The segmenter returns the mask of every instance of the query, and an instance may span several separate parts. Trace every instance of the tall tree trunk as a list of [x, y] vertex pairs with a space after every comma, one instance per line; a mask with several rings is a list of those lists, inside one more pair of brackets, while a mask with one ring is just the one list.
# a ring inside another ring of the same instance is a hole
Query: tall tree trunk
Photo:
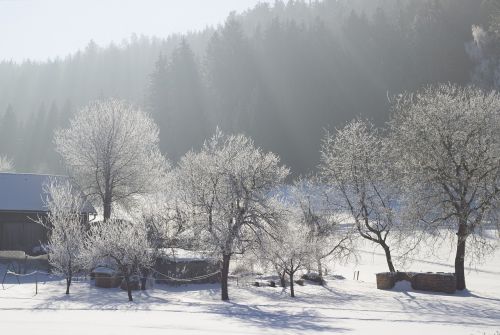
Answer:
[[278, 272], [280, 280], [280, 284], [282, 288], [286, 288], [285, 274], [284, 270], [283, 272]]
[[467, 233], [466, 234], [467, 229], [466, 225], [462, 223], [459, 227], [459, 230], [457, 234], [457, 248], [455, 260], [455, 266], [456, 286], [457, 290], [466, 290], [465, 273], [465, 269], [464, 265], [465, 261], [465, 252]]
[[66, 277], [66, 294], [68, 295], [70, 292], [70, 286], [72, 281], [72, 277], [71, 276], [67, 276], [69, 277]]
[[274, 263], [275, 270], [278, 275], [278, 276], [280, 280], [280, 285], [283, 289], [284, 288], [286, 287], [285, 276], [286, 275], [285, 271], [280, 270], [280, 268], [275, 264]]
[[230, 259], [230, 255], [223, 254], [223, 259], [221, 273], [221, 298], [224, 302], [229, 300], [228, 289], [228, 279], [229, 269]]
[[111, 213], [111, 201], [110, 197], [106, 195], [103, 202], [104, 217], [104, 221], [106, 221], [110, 219]]
[[141, 278], [140, 277], [141, 285], [141, 290], [146, 290], [147, 279], [150, 273], [148, 269], [146, 269], [142, 271]]
[[111, 186], [111, 164], [107, 158], [104, 164], [104, 188], [103, 201], [104, 221], [105, 221], [109, 220], [111, 216], [112, 198], [112, 192], [113, 188]]
[[294, 274], [293, 272], [290, 272], [289, 276], [290, 280], [290, 293], [291, 297], [295, 297], [294, 290], [294, 284], [293, 280]]
[[385, 254], [388, 267], [390, 272], [396, 272], [393, 264], [390, 250], [389, 246], [384, 242], [380, 244], [383, 247]]
[[317, 267], [318, 275], [321, 277], [323, 277], [322, 267], [322, 263], [320, 258], [318, 258], [317, 261]]
[[131, 286], [130, 283], [130, 279], [128, 275], [125, 275], [125, 279], [126, 285], [128, 296], [129, 301], [133, 301], [132, 294]]

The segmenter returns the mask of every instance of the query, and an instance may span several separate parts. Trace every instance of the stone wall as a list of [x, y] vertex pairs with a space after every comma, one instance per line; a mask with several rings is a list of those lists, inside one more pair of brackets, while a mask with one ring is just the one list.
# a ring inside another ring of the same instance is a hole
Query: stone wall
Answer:
[[387, 272], [385, 273], [380, 273], [376, 274], [377, 286], [378, 289], [392, 289], [396, 282], [404, 280], [410, 281], [412, 288], [416, 290], [439, 292], [450, 293], [454, 293], [456, 290], [456, 279], [454, 273], [429, 273], [398, 272], [394, 273]]
[[413, 289], [417, 290], [430, 291], [450, 293], [454, 293], [456, 290], [456, 278], [454, 274], [446, 273], [418, 273], [413, 276], [411, 281]]

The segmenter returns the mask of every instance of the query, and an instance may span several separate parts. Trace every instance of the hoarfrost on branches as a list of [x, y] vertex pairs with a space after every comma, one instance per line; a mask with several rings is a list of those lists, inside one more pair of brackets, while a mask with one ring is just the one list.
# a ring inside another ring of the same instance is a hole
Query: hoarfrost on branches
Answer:
[[0, 156], [0, 172], [14, 172], [14, 165], [12, 161], [12, 160], [7, 157], [3, 156]]
[[131, 214], [132, 220], [145, 222], [148, 233], [148, 237], [153, 248], [158, 249], [172, 247], [172, 246], [188, 248], [191, 247], [191, 233], [188, 229], [187, 220], [186, 207], [179, 201], [175, 192], [176, 188], [173, 179], [176, 179], [176, 175], [171, 172], [166, 182], [170, 187], [166, 190], [141, 197], [138, 201], [135, 212]]
[[98, 263], [104, 260], [111, 262], [111, 266], [123, 276], [126, 284], [129, 301], [133, 300], [131, 291], [132, 289], [130, 280], [133, 275], [141, 275], [142, 270], [151, 266], [153, 261], [153, 255], [150, 249], [151, 247], [148, 239], [146, 225], [142, 222], [134, 222], [116, 219], [112, 219], [94, 224], [89, 231], [85, 251], [85, 256], [88, 268], [92, 268], [100, 264]]
[[498, 228], [498, 213], [500, 198], [500, 95], [496, 92], [487, 92], [475, 87], [461, 87], [450, 84], [435, 86], [430, 86], [415, 94], [403, 94], [393, 101], [394, 116], [391, 122], [392, 144], [397, 151], [398, 169], [403, 177], [405, 189], [410, 198], [407, 204], [408, 212], [418, 214], [414, 219], [441, 228], [448, 228], [457, 235], [457, 247], [455, 261], [455, 271], [457, 278], [457, 289], [466, 289], [464, 267], [466, 241], [470, 242], [471, 251], [470, 255], [480, 257], [486, 252], [491, 251], [493, 246], [490, 239], [485, 237], [485, 228]]
[[227, 280], [230, 258], [234, 253], [243, 253], [249, 245], [253, 243], [260, 232], [272, 230], [276, 226], [275, 211], [269, 200], [270, 192], [280, 186], [290, 171], [281, 165], [279, 157], [272, 153], [266, 153], [255, 146], [252, 140], [243, 135], [224, 135], [218, 130], [215, 135], [205, 143], [200, 152], [189, 152], [179, 162], [180, 198], [189, 209], [191, 225], [202, 250], [208, 250], [220, 255], [222, 263], [221, 274], [222, 272], [221, 292], [222, 300], [228, 300]]
[[335, 210], [348, 213], [354, 221], [354, 226], [360, 236], [380, 246], [384, 251], [389, 271], [395, 272], [392, 251], [388, 243], [389, 234], [394, 234], [398, 227], [396, 211], [397, 203], [397, 189], [395, 185], [389, 150], [386, 142], [379, 132], [370, 122], [362, 120], [355, 120], [333, 133], [327, 132], [324, 138], [321, 151], [320, 173], [326, 185], [332, 187], [332, 194], [340, 195], [331, 199], [331, 205]]
[[84, 225], [85, 218], [83, 212], [86, 203], [80, 191], [74, 188], [71, 183], [67, 181], [60, 183], [52, 179], [48, 185], [44, 186], [48, 195], [45, 201], [48, 212], [47, 217], [42, 217], [38, 218], [38, 222], [46, 227], [48, 231], [48, 242], [46, 247], [48, 254], [48, 259], [54, 273], [64, 276], [66, 280], [66, 294], [69, 294], [70, 286], [74, 275], [85, 269], [85, 264], [83, 260], [83, 253], [86, 233]]
[[296, 208], [296, 214], [298, 219], [302, 224], [303, 230], [307, 237], [308, 242], [312, 251], [317, 268], [318, 276], [323, 277], [323, 260], [327, 258], [339, 261], [345, 261], [355, 255], [354, 248], [354, 236], [347, 226], [342, 224], [337, 212], [329, 207], [329, 189], [324, 187], [319, 179], [315, 177], [308, 178], [299, 178], [291, 188], [292, 203]]
[[146, 194], [154, 191], [161, 187], [161, 182], [168, 164], [160, 152], [158, 145], [159, 141], [159, 131], [153, 120], [145, 113], [120, 100], [109, 99], [91, 103], [82, 109], [71, 121], [69, 128], [57, 131], [54, 140], [57, 151], [62, 156], [71, 176], [78, 182], [85, 194], [97, 198], [102, 204], [105, 220], [111, 217], [112, 204], [116, 202], [126, 207], [136, 195]]
[[482, 87], [488, 87], [496, 90], [500, 89], [500, 63], [499, 59], [500, 51], [498, 44], [500, 37], [498, 30], [484, 29], [483, 27], [474, 25], [472, 28], [472, 32], [473, 40], [466, 44], [466, 51], [469, 56], [475, 65], [472, 72], [472, 81], [473, 83]]
[[299, 208], [292, 205], [283, 205], [285, 210], [281, 212], [280, 223], [280, 232], [278, 236], [262, 235], [260, 253], [263, 260], [271, 263], [278, 273], [280, 277], [282, 286], [284, 286], [285, 281], [283, 276], [288, 275], [290, 283], [290, 293], [291, 297], [295, 297], [294, 286], [294, 276], [299, 270], [307, 268], [316, 261], [316, 250], [311, 244], [310, 239], [307, 233], [308, 229], [306, 224], [303, 220], [303, 214]]

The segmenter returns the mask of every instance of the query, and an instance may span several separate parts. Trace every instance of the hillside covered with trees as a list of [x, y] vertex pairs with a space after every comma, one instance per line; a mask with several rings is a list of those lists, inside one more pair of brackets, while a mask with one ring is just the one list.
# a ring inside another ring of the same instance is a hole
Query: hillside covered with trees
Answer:
[[498, 42], [498, 1], [486, 0], [325, 0], [321, 1], [276, 1], [273, 5], [261, 4], [243, 13], [230, 15], [224, 25], [185, 35], [174, 35], [167, 38], [132, 36], [118, 45], [99, 46], [91, 41], [85, 49], [63, 58], [40, 62], [26, 61], [20, 64], [9, 61], [0, 62], [0, 153], [12, 159], [17, 171], [64, 173], [60, 159], [53, 149], [53, 134], [55, 129], [67, 126], [72, 115], [89, 101], [110, 96], [128, 100], [150, 113], [159, 125], [161, 150], [175, 162], [189, 149], [198, 147], [219, 126], [224, 132], [242, 132], [255, 139], [257, 145], [279, 154], [294, 173], [303, 173], [317, 165], [324, 128], [339, 128], [355, 116], [367, 117], [380, 126], [389, 119], [389, 97], [406, 90], [413, 91], [426, 85], [447, 82], [462, 84], [472, 83], [487, 88], [500, 88], [500, 74]]

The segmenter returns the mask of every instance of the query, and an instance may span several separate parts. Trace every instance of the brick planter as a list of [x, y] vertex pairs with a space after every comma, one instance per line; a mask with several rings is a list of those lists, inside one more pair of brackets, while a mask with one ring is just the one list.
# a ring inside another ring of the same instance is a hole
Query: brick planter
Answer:
[[383, 290], [392, 289], [394, 286], [396, 281], [395, 274], [396, 273], [386, 272], [384, 273], [377, 273], [376, 276], [377, 289], [385, 289]]
[[437, 292], [452, 293], [456, 292], [456, 278], [454, 274], [448, 273], [418, 273], [413, 276], [411, 282], [412, 288], [416, 290], [431, 291]]
[[416, 290], [437, 292], [452, 293], [456, 292], [456, 279], [454, 274], [450, 273], [423, 273], [401, 272], [392, 273], [388, 272], [376, 274], [377, 289], [383, 289], [385, 290], [394, 288], [396, 282], [404, 280], [411, 282], [411, 287]]

